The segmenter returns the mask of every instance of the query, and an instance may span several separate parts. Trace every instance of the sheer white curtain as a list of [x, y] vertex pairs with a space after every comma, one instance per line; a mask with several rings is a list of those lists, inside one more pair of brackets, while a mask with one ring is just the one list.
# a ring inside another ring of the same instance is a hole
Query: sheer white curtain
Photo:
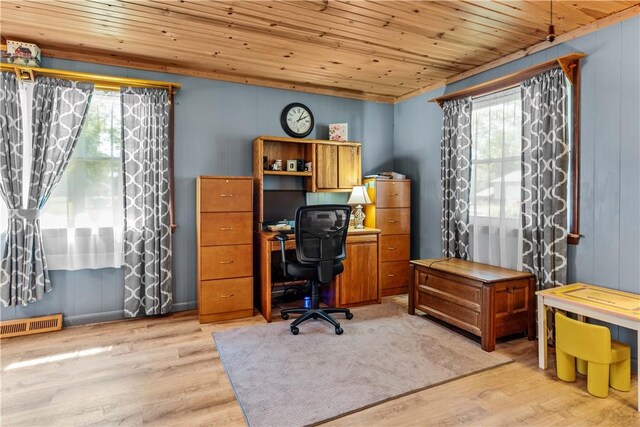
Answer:
[[519, 87], [473, 99], [472, 110], [472, 168], [470, 204], [470, 259], [477, 262], [514, 269], [522, 270], [522, 233], [520, 221], [521, 183], [521, 97]]
[[[121, 151], [121, 106], [118, 92], [95, 91], [77, 145], [61, 180], [44, 207], [40, 220], [43, 243], [49, 270], [70, 270], [121, 267], [123, 262], [123, 209]], [[24, 134], [25, 141], [31, 141], [31, 89], [28, 84], [23, 84], [21, 95], [23, 100]], [[25, 168], [25, 188], [28, 188], [30, 166], [32, 159], [30, 150], [31, 144], [25, 144], [24, 162]], [[3, 237], [7, 221], [6, 207], [0, 201], [0, 241]]]

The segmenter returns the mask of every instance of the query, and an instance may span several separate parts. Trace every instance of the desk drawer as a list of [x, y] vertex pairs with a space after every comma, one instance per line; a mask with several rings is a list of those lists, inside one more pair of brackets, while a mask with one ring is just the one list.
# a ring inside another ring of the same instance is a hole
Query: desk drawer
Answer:
[[376, 187], [375, 204], [377, 208], [406, 208], [410, 207], [410, 181], [401, 181], [395, 182], [391, 180], [383, 181], [385, 180], [376, 180]]
[[408, 234], [406, 235], [393, 235], [381, 236], [381, 261], [383, 262], [405, 260], [409, 260], [409, 245], [410, 239]]
[[252, 201], [253, 181], [248, 179], [201, 178], [201, 212], [251, 212], [253, 208]]
[[384, 262], [381, 265], [381, 290], [403, 287], [408, 287], [409, 281], [409, 260], [404, 261]]
[[201, 315], [239, 311], [253, 308], [252, 301], [253, 292], [251, 276], [246, 278], [202, 281], [200, 285], [200, 313]]
[[251, 244], [253, 236], [252, 225], [252, 212], [234, 212], [232, 213], [202, 213], [200, 229], [201, 231], [201, 246], [243, 244]]
[[252, 245], [230, 245], [228, 246], [210, 246], [201, 248], [201, 273], [200, 280], [206, 280], [238, 277], [253, 276], [252, 253]]
[[410, 208], [389, 208], [387, 209], [376, 209], [376, 227], [382, 230], [382, 235], [397, 234], [409, 234], [410, 230]]
[[439, 295], [427, 290], [426, 292], [418, 290], [415, 296], [416, 300], [415, 304], [416, 308], [427, 313], [461, 328], [480, 336], [482, 335], [480, 328], [481, 324], [480, 312], [465, 306], [459, 305], [451, 301], [441, 298]]

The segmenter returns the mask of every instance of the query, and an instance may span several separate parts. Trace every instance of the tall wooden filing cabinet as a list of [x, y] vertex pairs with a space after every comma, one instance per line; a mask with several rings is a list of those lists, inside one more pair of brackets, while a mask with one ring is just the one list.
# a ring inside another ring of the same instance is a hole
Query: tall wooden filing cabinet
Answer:
[[221, 177], [199, 176], [197, 180], [197, 254], [198, 308], [200, 323], [253, 316], [253, 181], [252, 177]]
[[382, 296], [401, 294], [408, 292], [409, 276], [410, 244], [410, 180], [397, 180], [369, 178], [363, 181], [373, 204], [365, 207], [365, 226], [381, 229], [381, 288]]

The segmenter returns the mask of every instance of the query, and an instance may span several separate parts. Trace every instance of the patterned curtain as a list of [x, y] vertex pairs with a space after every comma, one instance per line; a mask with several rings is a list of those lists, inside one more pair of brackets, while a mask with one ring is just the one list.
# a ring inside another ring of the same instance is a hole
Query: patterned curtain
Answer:
[[166, 90], [146, 88], [123, 88], [121, 92], [123, 132], [124, 229], [125, 296], [124, 307], [126, 317], [145, 315], [163, 314], [170, 311], [172, 304], [172, 259], [170, 217], [169, 157], [169, 95]]
[[471, 173], [471, 98], [448, 100], [443, 105], [444, 114], [443, 131], [441, 146], [441, 186], [443, 203], [441, 220], [443, 247], [442, 252], [444, 257], [454, 257], [468, 260], [469, 254], [469, 204]]
[[[22, 118], [20, 103], [19, 85], [14, 72], [0, 72], [0, 196], [10, 213], [18, 212], [22, 204], [22, 171], [23, 167]], [[21, 285], [26, 281], [20, 267], [24, 262], [22, 246], [24, 239], [24, 228], [23, 221], [16, 215], [9, 215], [6, 240], [2, 248], [2, 259], [0, 265], [0, 301], [4, 307], [18, 303], [22, 304], [32, 299], [29, 293], [30, 289]]]
[[568, 166], [569, 158], [567, 104], [568, 100], [565, 79], [562, 70], [558, 68], [542, 73], [521, 83], [522, 103], [522, 207], [521, 212], [523, 232], [523, 267], [535, 275], [538, 290], [566, 284], [567, 268], [567, 198]]
[[[32, 140], [33, 154], [27, 203], [26, 209], [11, 208], [10, 215], [13, 220], [24, 224], [23, 239], [12, 239], [11, 248], [4, 256], [2, 262], [3, 272], [0, 281], [3, 291], [3, 302], [26, 305], [42, 298], [51, 288], [42, 242], [39, 220], [40, 212], [65, 170], [79, 136], [88, 108], [93, 90], [93, 84], [46, 77], [37, 77], [34, 85], [32, 111]], [[7, 285], [11, 290], [5, 291]]]

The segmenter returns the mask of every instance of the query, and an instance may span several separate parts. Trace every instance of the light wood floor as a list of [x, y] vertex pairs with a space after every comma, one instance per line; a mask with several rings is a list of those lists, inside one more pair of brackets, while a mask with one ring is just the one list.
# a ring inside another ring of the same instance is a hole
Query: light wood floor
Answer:
[[[54, 333], [7, 339], [1, 341], [1, 424], [5, 426], [98, 425], [244, 425], [244, 419], [217, 352], [210, 332], [231, 328], [264, 323], [261, 316], [211, 325], [199, 325], [195, 313], [190, 312], [161, 317], [73, 327]], [[464, 378], [378, 405], [331, 422], [335, 426], [481, 425], [607, 425], [640, 426], [640, 416], [636, 410], [636, 378], [632, 378], [633, 390], [624, 394], [611, 389], [608, 399], [598, 399], [587, 394], [584, 377], [573, 384], [558, 381], [552, 368], [544, 371], [538, 370], [535, 341], [530, 342], [523, 338], [499, 344], [496, 351], [513, 358], [514, 363]], [[406, 297], [392, 297], [384, 299], [406, 306]], [[273, 390], [274, 404], [278, 401], [278, 390]], [[343, 337], [348, 340], [348, 328]]]

